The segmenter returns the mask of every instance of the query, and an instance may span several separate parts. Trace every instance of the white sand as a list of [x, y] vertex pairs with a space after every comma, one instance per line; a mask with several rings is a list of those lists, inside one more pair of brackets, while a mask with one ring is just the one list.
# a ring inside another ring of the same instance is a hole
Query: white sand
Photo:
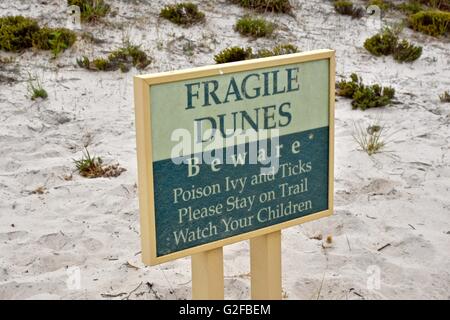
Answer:
[[[120, 45], [125, 34], [141, 45], [155, 60], [143, 73], [147, 73], [212, 64], [213, 54], [230, 45], [249, 45], [255, 48], [270, 47], [277, 43], [291, 42], [303, 49], [336, 48], [338, 78], [357, 71], [367, 83], [377, 82], [395, 87], [398, 104], [377, 110], [351, 111], [350, 100], [339, 98], [336, 105], [335, 216], [283, 231], [283, 285], [286, 299], [450, 299], [450, 105], [439, 102], [438, 94], [450, 89], [450, 45], [448, 40], [432, 38], [404, 29], [403, 36], [425, 47], [422, 57], [412, 64], [398, 64], [391, 57], [379, 58], [371, 56], [362, 46], [364, 39], [377, 32], [367, 18], [355, 20], [335, 14], [330, 1], [295, 1], [296, 19], [285, 15], [266, 15], [281, 26], [274, 39], [247, 40], [233, 31], [233, 24], [245, 11], [224, 1], [204, 1], [199, 5], [207, 14], [207, 24], [186, 29], [158, 19], [159, 10], [169, 1], [109, 1], [118, 12], [117, 17], [107, 19], [111, 24], [84, 28], [106, 42], [97, 46], [81, 41], [53, 62], [50, 53], [7, 54], [1, 51], [1, 57], [16, 56], [15, 64], [4, 66], [1, 73], [18, 79], [11, 85], [0, 83], [0, 299], [190, 299], [190, 259], [186, 258], [153, 267], [144, 267], [140, 261], [139, 223], [136, 187], [136, 164], [132, 77], [139, 71], [96, 73], [77, 68], [75, 57], [105, 54]], [[249, 253], [247, 241], [225, 248], [225, 276], [226, 298], [249, 299]], [[34, 17], [52, 26], [65, 26], [64, 1], [13, 0], [0, 3], [0, 15], [20, 14]], [[370, 157], [359, 150], [351, 135], [354, 120], [366, 124], [380, 117], [393, 134], [385, 153]], [[117, 178], [85, 179], [74, 172], [73, 158], [79, 158], [84, 144], [88, 144], [91, 152], [104, 157], [107, 162], [118, 162], [128, 170]], [[27, 71], [43, 76], [43, 83], [49, 94], [49, 100], [34, 102], [26, 97]], [[188, 56], [182, 51], [189, 39], [195, 43], [194, 56]], [[320, 235], [334, 238], [330, 246], [311, 238]], [[369, 286], [379, 270], [380, 288]], [[79, 273], [82, 277], [79, 288], [69, 281]], [[42, 186], [48, 191], [41, 195], [30, 192]], [[74, 179], [67, 181], [62, 177], [71, 174]]]

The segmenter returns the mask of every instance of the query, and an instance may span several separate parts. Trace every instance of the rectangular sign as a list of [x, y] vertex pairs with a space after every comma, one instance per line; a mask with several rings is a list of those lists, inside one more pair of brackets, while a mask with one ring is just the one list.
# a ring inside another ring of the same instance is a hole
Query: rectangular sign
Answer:
[[334, 105], [335, 67], [334, 50], [314, 51], [165, 73], [135, 77], [135, 97], [142, 249], [143, 263], [153, 265], [251, 238], [332, 214], [333, 203]]

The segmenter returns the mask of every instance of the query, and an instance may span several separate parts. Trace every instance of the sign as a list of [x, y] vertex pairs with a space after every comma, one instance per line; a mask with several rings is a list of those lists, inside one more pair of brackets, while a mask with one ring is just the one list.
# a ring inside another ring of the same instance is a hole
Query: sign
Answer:
[[332, 214], [333, 202], [334, 80], [335, 66], [333, 50], [319, 50], [311, 52], [259, 59], [135, 77], [135, 96], [142, 253], [144, 263], [153, 265], [248, 239]]

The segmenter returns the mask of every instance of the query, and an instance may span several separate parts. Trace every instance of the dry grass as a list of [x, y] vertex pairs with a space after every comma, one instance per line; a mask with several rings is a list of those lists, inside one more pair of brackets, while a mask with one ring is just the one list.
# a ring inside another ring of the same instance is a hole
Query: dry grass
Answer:
[[352, 134], [353, 139], [354, 139], [363, 151], [364, 151], [370, 156], [374, 154], [384, 152], [386, 145], [391, 142], [389, 141], [393, 134], [389, 134], [384, 124], [377, 120], [365, 128], [359, 123], [354, 123], [354, 130]]
[[47, 190], [45, 186], [40, 186], [35, 189], [36, 190], [31, 191], [31, 194], [44, 195], [42, 194], [47, 193]]
[[103, 160], [99, 157], [91, 156], [86, 147], [82, 157], [82, 158], [78, 160], [73, 160], [75, 164], [76, 168], [80, 175], [87, 178], [108, 177], [115, 177], [119, 176], [123, 172], [127, 170], [119, 166], [119, 164], [107, 165], [108, 166], [103, 165]]
[[448, 91], [446, 91], [441, 95], [439, 95], [440, 101], [444, 103], [449, 103], [450, 101], [450, 95]]

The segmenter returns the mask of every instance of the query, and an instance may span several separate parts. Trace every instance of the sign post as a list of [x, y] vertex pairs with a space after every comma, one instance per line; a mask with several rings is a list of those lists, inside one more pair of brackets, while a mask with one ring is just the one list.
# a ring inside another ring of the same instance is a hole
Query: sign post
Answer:
[[281, 229], [331, 215], [333, 211], [334, 107], [335, 65], [334, 50], [317, 50], [314, 51], [134, 77], [139, 199], [141, 226], [142, 257], [144, 264], [155, 265], [191, 255], [192, 269], [192, 295], [194, 299], [224, 299], [223, 264], [223, 246], [250, 239], [251, 279], [251, 294], [253, 299], [282, 299], [281, 264]]
[[282, 296], [281, 257], [281, 232], [280, 230], [250, 239], [251, 272], [251, 298], [255, 300], [280, 300]]
[[224, 299], [224, 286], [223, 263], [223, 248], [218, 248], [198, 253], [192, 256], [191, 260], [192, 264], [192, 298], [196, 300], [219, 300]]

